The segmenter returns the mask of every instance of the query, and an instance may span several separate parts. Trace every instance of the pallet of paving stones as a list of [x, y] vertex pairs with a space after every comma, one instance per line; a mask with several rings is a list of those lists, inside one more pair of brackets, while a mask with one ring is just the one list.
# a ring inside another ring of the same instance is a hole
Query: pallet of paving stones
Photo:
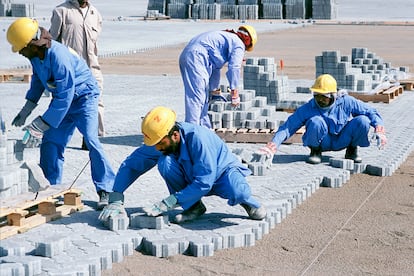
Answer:
[[20, 71], [16, 70], [18, 71], [0, 71], [0, 83], [5, 82], [19, 82], [28, 83], [31, 81], [32, 73], [27, 71]]
[[406, 79], [404, 80], [400, 80], [399, 82], [404, 88], [404, 90], [409, 91], [413, 91], [414, 89], [414, 79]]
[[81, 201], [81, 192], [76, 189], [71, 189], [63, 190], [52, 187], [49, 188], [38, 193], [24, 193], [17, 196], [4, 199], [1, 200], [0, 217], [0, 240], [4, 239], [13, 235], [25, 232], [32, 228], [48, 222], [53, 221], [83, 209], [83, 204]]
[[[271, 141], [274, 135], [277, 130], [275, 129], [258, 129], [236, 128], [219, 128], [215, 129], [215, 133], [226, 142], [249, 143], [261, 143], [265, 144]], [[297, 132], [284, 142], [284, 144], [302, 143], [302, 136], [305, 130], [303, 126], [302, 128], [297, 131]]]
[[374, 94], [367, 93], [361, 92], [348, 92], [348, 94], [352, 96], [365, 102], [377, 102], [390, 103], [400, 95], [402, 94], [404, 89], [401, 85], [397, 85], [399, 86], [394, 86], [387, 89]]

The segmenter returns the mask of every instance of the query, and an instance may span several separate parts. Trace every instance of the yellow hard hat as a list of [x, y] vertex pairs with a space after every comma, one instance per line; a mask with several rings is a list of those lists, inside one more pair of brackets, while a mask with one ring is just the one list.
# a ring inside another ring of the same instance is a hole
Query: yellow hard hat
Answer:
[[172, 110], [166, 107], [158, 106], [149, 111], [146, 115], [142, 122], [141, 129], [144, 136], [144, 143], [148, 146], [152, 146], [158, 143], [164, 137], [168, 134], [175, 124], [176, 118], [176, 113]]
[[22, 17], [14, 21], [9, 27], [7, 33], [7, 38], [8, 42], [12, 45], [12, 52], [18, 52], [22, 49], [26, 47], [30, 42], [36, 36], [39, 26], [37, 21], [26, 17]]
[[335, 79], [329, 74], [322, 74], [316, 79], [314, 85], [309, 89], [313, 92], [319, 93], [321, 94], [336, 93], [337, 91], [337, 83]]
[[246, 31], [249, 35], [251, 39], [251, 45], [246, 48], [247, 51], [252, 51], [257, 41], [257, 35], [256, 31], [253, 26], [247, 25], [242, 25], [244, 26], [240, 26], [238, 30]]

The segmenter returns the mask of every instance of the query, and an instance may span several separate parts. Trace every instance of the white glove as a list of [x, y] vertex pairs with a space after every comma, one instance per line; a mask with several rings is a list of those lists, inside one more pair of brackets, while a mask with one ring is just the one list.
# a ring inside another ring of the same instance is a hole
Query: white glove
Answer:
[[109, 200], [108, 205], [104, 207], [99, 216], [98, 219], [104, 223], [108, 222], [108, 221], [110, 217], [114, 217], [120, 214], [126, 214], [126, 212], [123, 206], [124, 202], [124, 196], [122, 193], [116, 192], [111, 192], [109, 195]]
[[276, 144], [272, 142], [268, 142], [267, 145], [261, 148], [254, 153], [252, 162], [253, 161], [256, 162], [260, 162], [266, 165], [267, 168], [270, 168], [272, 164], [274, 154], [276, 153], [277, 149]]
[[376, 126], [375, 129], [375, 131], [372, 137], [372, 140], [376, 140], [377, 144], [377, 146], [380, 150], [385, 148], [386, 143], [387, 145], [387, 140], [385, 132], [385, 130], [384, 126]]
[[234, 110], [239, 108], [240, 104], [240, 98], [238, 92], [238, 90], [237, 89], [233, 89], [232, 91], [231, 89], [231, 105], [233, 110], [234, 108]]
[[51, 127], [45, 122], [44, 122], [40, 115], [35, 120], [31, 121], [33, 122], [22, 129], [26, 131], [23, 137], [22, 142], [26, 147], [35, 147], [40, 146], [44, 131], [48, 130]]
[[22, 109], [21, 110], [13, 120], [11, 125], [19, 127], [23, 125], [24, 125], [25, 122], [27, 118], [35, 108], [36, 108], [37, 104], [29, 100], [26, 100], [26, 102]]
[[143, 209], [147, 216], [158, 216], [165, 212], [166, 212], [178, 206], [177, 203], [177, 198], [173, 195], [171, 195], [161, 201], [154, 204], [150, 207], [144, 207]]

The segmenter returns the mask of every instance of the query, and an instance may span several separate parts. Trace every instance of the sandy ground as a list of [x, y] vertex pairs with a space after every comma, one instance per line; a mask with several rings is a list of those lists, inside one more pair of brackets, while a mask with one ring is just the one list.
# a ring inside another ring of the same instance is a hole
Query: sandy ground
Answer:
[[[112, 269], [104, 271], [101, 275], [414, 275], [414, 153], [403, 164], [391, 177], [377, 177], [364, 174], [352, 175], [351, 180], [340, 189], [322, 188], [295, 210], [280, 224], [254, 246], [247, 248], [240, 248], [216, 251], [213, 256], [198, 258], [180, 255], [162, 259], [135, 252], [133, 256], [126, 257], [122, 263], [114, 264]], [[412, 26], [348, 25], [319, 25], [278, 32], [259, 34], [259, 41], [255, 50], [246, 56], [275, 57], [275, 61], [283, 58], [285, 66], [283, 73], [291, 79], [313, 79], [315, 74], [314, 57], [326, 50], [339, 50], [342, 55], [350, 55], [352, 47], [364, 47], [396, 66], [407, 66], [414, 70]], [[101, 59], [104, 74], [135, 74], [139, 75], [178, 74], [178, 57], [183, 45], [141, 53], [131, 56]]]

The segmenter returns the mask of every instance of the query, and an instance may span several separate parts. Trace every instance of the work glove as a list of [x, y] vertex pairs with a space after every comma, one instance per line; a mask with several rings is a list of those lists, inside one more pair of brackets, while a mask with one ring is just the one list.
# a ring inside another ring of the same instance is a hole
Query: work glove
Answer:
[[108, 222], [110, 217], [114, 217], [121, 214], [126, 214], [126, 212], [123, 206], [124, 206], [124, 196], [122, 193], [116, 192], [112, 192], [109, 194], [109, 198], [108, 205], [104, 207], [104, 208], [101, 212], [98, 218], [101, 222], [106, 223]]
[[24, 125], [27, 118], [35, 108], [36, 108], [37, 104], [29, 100], [26, 100], [26, 102], [22, 109], [21, 110], [13, 120], [12, 123], [13, 126], [15, 126], [19, 127]]
[[41, 143], [43, 135], [44, 132], [50, 128], [50, 126], [40, 117], [42, 116], [38, 116], [35, 120], [32, 121], [32, 123], [24, 127], [23, 130], [26, 131], [23, 137], [22, 142], [27, 148], [35, 147], [39, 146]]
[[227, 102], [227, 100], [221, 93], [221, 89], [219, 88], [217, 89], [216, 89], [212, 91], [211, 92], [211, 102], [221, 101], [226, 102]]
[[238, 109], [238, 108], [240, 105], [240, 98], [238, 92], [238, 90], [237, 89], [233, 89], [232, 91], [231, 89], [231, 105], [233, 110]]
[[375, 131], [372, 137], [372, 140], [376, 140], [377, 146], [379, 150], [384, 149], [385, 145], [387, 144], [387, 140], [385, 132], [385, 130], [384, 126], [376, 126], [375, 129]]
[[257, 162], [261, 162], [266, 165], [266, 167], [270, 168], [271, 167], [274, 155], [276, 153], [277, 149], [277, 147], [275, 143], [271, 142], [270, 141], [267, 145], [257, 150], [254, 154], [254, 160]]
[[177, 198], [173, 195], [171, 195], [161, 201], [154, 204], [150, 207], [144, 207], [143, 209], [147, 216], [158, 216], [165, 212], [166, 212], [178, 206], [177, 202]]

